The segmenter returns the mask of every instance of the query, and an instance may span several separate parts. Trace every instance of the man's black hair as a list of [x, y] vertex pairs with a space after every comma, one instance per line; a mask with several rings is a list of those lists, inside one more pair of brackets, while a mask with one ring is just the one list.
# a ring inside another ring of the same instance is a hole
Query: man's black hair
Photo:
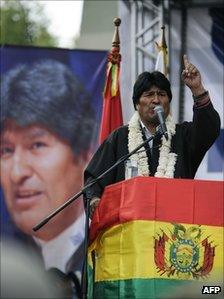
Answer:
[[4, 130], [4, 124], [6, 120], [13, 120], [19, 125], [24, 127], [35, 124], [42, 125], [46, 127], [63, 139], [69, 141], [73, 150], [74, 154], [80, 154], [88, 151], [89, 147], [90, 149], [92, 132], [94, 127], [95, 114], [91, 105], [89, 96], [84, 89], [82, 85], [66, 65], [54, 60], [42, 60], [30, 65], [20, 65], [6, 73], [1, 84], [1, 130]]
[[136, 110], [136, 106], [139, 102], [139, 100], [143, 92], [148, 91], [154, 86], [155, 86], [162, 90], [166, 91], [170, 102], [172, 99], [172, 94], [169, 80], [165, 77], [165, 75], [160, 72], [156, 71], [152, 72], [144, 72], [139, 75], [134, 85], [133, 90], [133, 101], [134, 107]]

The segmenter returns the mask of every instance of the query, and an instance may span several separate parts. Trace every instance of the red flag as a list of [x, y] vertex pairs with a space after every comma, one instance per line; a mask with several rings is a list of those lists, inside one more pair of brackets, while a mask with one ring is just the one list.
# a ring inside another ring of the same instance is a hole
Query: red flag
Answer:
[[99, 141], [101, 144], [112, 131], [122, 125], [123, 125], [122, 109], [121, 105], [120, 92], [119, 78], [120, 72], [120, 66], [121, 56], [119, 52], [120, 49], [119, 44], [118, 26], [120, 25], [120, 19], [115, 19], [114, 23], [116, 27], [113, 42], [113, 46], [108, 56], [108, 61], [105, 86], [104, 93], [103, 107], [100, 132]]

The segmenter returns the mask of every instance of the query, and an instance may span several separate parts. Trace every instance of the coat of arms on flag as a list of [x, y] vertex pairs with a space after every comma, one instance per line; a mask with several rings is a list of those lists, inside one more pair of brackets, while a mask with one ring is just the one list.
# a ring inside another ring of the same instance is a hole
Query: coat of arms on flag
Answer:
[[155, 240], [155, 247], [154, 259], [158, 272], [161, 276], [166, 275], [167, 277], [176, 276], [181, 279], [192, 279], [207, 278], [212, 270], [215, 256], [215, 246], [212, 239], [209, 241], [209, 236], [202, 237], [203, 227], [198, 225], [185, 227], [185, 225], [177, 224], [173, 223], [173, 231], [168, 234], [163, 231]]

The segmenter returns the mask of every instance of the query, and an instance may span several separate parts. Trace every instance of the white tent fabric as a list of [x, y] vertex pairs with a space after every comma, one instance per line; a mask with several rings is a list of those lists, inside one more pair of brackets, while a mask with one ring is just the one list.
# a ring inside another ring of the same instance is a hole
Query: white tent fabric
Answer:
[[[189, 60], [198, 67], [202, 75], [204, 85], [206, 89], [208, 89], [213, 103], [221, 118], [221, 127], [224, 128], [223, 119], [223, 108], [224, 88], [223, 84], [224, 80], [223, 65], [214, 52], [212, 48], [212, 17], [210, 16], [208, 8], [201, 8], [195, 9], [188, 9], [187, 32], [187, 39], [186, 41], [187, 53]], [[174, 117], [177, 119], [178, 109], [177, 103], [179, 95], [179, 69], [180, 65], [179, 60], [180, 40], [181, 42], [180, 31], [180, 12], [176, 10], [172, 12], [171, 35], [171, 64], [172, 74], [171, 78], [173, 89], [173, 99], [172, 109]], [[223, 169], [221, 166], [211, 171], [211, 167], [209, 167], [209, 156], [212, 157], [212, 161], [219, 161], [223, 166], [223, 154], [217, 149], [217, 145], [214, 145], [204, 159], [197, 172], [196, 178], [200, 179], [219, 180], [223, 180]], [[189, 89], [185, 87], [184, 120], [188, 121], [192, 119], [192, 97]]]

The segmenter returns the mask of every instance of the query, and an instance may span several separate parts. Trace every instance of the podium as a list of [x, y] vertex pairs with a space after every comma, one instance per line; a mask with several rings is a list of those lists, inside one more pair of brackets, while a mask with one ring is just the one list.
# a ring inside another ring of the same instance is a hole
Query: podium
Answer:
[[116, 298], [143, 299], [180, 298], [182, 292], [195, 290], [193, 299], [202, 294], [202, 288], [206, 285], [219, 285], [223, 280], [223, 182], [217, 181], [208, 181], [184, 179], [171, 179], [148, 177], [135, 177], [106, 187], [99, 205], [94, 214], [90, 229], [89, 264], [89, 298], [110, 299]]

